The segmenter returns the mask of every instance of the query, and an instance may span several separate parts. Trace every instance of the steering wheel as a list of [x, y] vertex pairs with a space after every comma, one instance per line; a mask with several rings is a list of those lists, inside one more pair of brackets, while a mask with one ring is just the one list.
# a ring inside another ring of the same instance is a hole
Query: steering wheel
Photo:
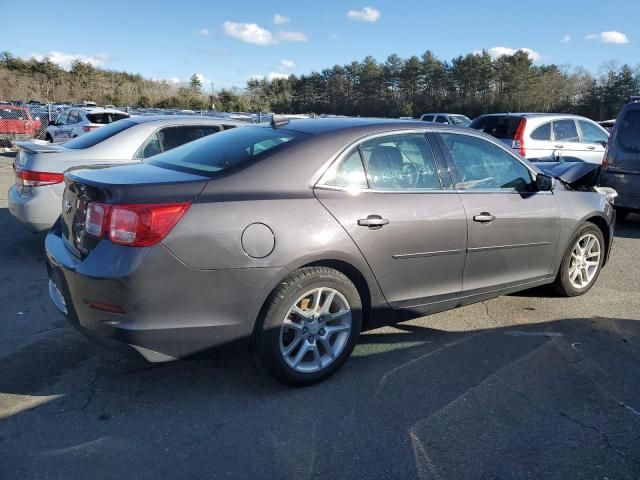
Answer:
[[416, 188], [419, 182], [420, 178], [420, 173], [416, 164], [410, 162], [403, 165], [403, 177], [408, 187], [412, 188]]

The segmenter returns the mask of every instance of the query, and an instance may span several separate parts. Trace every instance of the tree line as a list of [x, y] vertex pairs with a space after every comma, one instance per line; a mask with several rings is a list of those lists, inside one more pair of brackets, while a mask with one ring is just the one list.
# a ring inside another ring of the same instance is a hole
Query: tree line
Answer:
[[552, 64], [535, 65], [527, 53], [520, 51], [494, 58], [486, 51], [459, 56], [449, 61], [439, 59], [429, 50], [422, 55], [405, 58], [392, 54], [383, 63], [370, 56], [346, 65], [336, 65], [318, 72], [272, 79], [250, 79], [244, 89], [221, 89], [211, 98], [203, 94], [199, 78], [194, 74], [187, 85], [176, 86], [167, 82], [145, 79], [140, 75], [103, 69], [81, 62], [74, 62], [68, 72], [46, 58], [25, 60], [17, 58], [6, 52], [0, 55], [0, 100], [14, 98], [76, 102], [89, 99], [106, 104], [174, 108], [208, 108], [212, 100], [219, 111], [255, 111], [286, 113], [307, 113], [390, 117], [409, 116], [416, 117], [427, 111], [442, 111], [460, 113], [473, 117], [487, 112], [510, 111], [569, 112], [583, 115], [597, 120], [613, 118], [629, 97], [640, 93], [640, 66], [618, 65], [612, 62], [605, 63], [595, 75], [582, 68], [573, 69]]

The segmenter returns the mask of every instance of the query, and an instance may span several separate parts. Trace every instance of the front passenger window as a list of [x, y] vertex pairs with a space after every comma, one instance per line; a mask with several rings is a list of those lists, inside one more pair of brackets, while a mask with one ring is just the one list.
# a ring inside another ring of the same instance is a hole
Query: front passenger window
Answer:
[[448, 149], [461, 177], [462, 182], [455, 187], [459, 189], [483, 189], [514, 190], [522, 192], [531, 190], [532, 179], [529, 170], [517, 159], [499, 147], [486, 140], [472, 136], [452, 133], [442, 133], [441, 135]]

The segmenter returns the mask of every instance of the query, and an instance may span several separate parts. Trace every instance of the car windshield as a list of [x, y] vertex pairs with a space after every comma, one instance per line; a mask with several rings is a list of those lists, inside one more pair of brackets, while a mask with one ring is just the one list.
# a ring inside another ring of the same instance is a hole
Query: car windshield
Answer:
[[619, 125], [619, 129], [617, 133], [617, 140], [623, 149], [630, 152], [640, 152], [640, 109], [629, 109], [624, 115]]
[[452, 115], [451, 118], [453, 124], [458, 125], [467, 126], [471, 124], [471, 120], [467, 117], [463, 115]]
[[148, 162], [155, 165], [176, 170], [208, 175], [217, 173], [246, 162], [259, 159], [267, 153], [285, 148], [285, 144], [292, 144], [307, 135], [296, 132], [284, 130], [276, 130], [266, 127], [244, 127], [226, 131], [197, 140], [156, 156]]
[[78, 137], [65, 143], [63, 147], [71, 149], [85, 149], [93, 146], [127, 129], [137, 124], [136, 123], [125, 119], [126, 120], [120, 120]]

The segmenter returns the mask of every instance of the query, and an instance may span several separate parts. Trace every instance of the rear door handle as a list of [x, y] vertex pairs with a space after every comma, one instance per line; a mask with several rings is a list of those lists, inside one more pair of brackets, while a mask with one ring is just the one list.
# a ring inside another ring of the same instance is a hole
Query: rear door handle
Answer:
[[591, 150], [595, 150], [596, 147], [592, 145], [588, 146], [587, 145], [587, 149]]
[[379, 229], [383, 226], [389, 223], [389, 220], [382, 217], [378, 215], [370, 215], [365, 219], [358, 219], [358, 226], [366, 226], [372, 229]]
[[560, 149], [564, 148], [564, 145], [560, 144], [556, 144], [555, 146], [554, 144], [554, 148], [556, 148]]
[[473, 218], [474, 221], [482, 223], [489, 223], [495, 220], [496, 217], [491, 214], [487, 212], [483, 212], [478, 215], [475, 215]]

